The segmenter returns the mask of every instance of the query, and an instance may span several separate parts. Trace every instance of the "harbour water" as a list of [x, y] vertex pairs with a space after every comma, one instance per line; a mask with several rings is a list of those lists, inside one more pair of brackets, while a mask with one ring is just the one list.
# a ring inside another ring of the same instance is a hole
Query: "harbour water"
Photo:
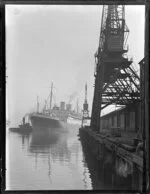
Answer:
[[99, 168], [100, 163], [98, 166], [94, 158], [90, 155], [86, 149], [83, 149], [81, 142], [78, 135], [79, 133], [79, 125], [68, 125], [67, 130], [57, 130], [45, 129], [39, 128], [28, 134], [23, 134], [7, 130], [6, 135], [6, 190], [92, 190], [98, 189], [102, 190], [107, 189], [113, 189], [109, 181], [104, 181], [102, 173]]
[[8, 190], [56, 190], [87, 189], [92, 189], [90, 174], [85, 162], [81, 144], [78, 138], [78, 125], [69, 125], [68, 129], [64, 131], [58, 131], [55, 133], [48, 129], [35, 129], [32, 133], [28, 134], [21, 134], [7, 131], [6, 138], [6, 188]]

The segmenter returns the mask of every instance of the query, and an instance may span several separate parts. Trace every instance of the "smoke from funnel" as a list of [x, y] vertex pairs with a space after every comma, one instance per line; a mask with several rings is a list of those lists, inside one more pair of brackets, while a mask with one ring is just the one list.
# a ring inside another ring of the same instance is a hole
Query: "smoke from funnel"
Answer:
[[70, 104], [78, 94], [79, 93], [76, 92], [72, 93], [69, 97], [69, 102], [68, 103]]

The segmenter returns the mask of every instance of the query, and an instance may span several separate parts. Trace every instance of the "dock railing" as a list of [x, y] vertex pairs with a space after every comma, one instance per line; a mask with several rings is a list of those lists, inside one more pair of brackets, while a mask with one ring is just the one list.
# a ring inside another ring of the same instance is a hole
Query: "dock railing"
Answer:
[[117, 137], [121, 137], [121, 131], [120, 127], [111, 127], [111, 133], [112, 135]]

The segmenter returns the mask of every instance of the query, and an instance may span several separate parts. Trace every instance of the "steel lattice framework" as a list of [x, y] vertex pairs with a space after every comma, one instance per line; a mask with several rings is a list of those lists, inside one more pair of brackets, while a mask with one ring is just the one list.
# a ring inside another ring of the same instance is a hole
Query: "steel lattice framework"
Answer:
[[125, 5], [104, 5], [103, 8], [101, 26], [99, 44], [98, 50], [95, 55], [95, 65], [96, 65], [94, 74], [95, 78], [95, 85], [92, 110], [91, 121], [91, 128], [96, 131], [100, 131], [100, 116], [101, 110], [111, 104], [126, 105], [133, 103], [135, 103], [140, 100], [140, 79], [133, 67], [132, 63], [132, 59], [128, 60], [127, 54], [128, 48], [126, 44], [129, 33], [129, 30], [125, 22]]
[[87, 82], [85, 85], [85, 98], [83, 106], [83, 111], [82, 109], [83, 114], [82, 121], [82, 125], [83, 127], [84, 120], [89, 119], [90, 119], [89, 114], [88, 106], [87, 97]]

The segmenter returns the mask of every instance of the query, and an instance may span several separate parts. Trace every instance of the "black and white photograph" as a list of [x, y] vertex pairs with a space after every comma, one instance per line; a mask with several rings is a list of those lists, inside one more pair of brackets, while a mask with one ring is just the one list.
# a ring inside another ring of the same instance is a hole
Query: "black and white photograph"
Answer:
[[146, 122], [148, 118], [147, 105], [148, 99], [147, 78], [148, 67], [146, 49], [146, 28], [146, 6], [141, 4], [134, 5], [128, 4], [119, 4], [114, 1], [107, 4], [82, 4], [78, 5], [56, 4], [5, 4], [5, 35], [6, 103], [6, 126], [5, 133], [6, 137], [5, 166], [5, 191], [56, 191], [60, 190], [67, 191], [77, 190], [83, 191], [87, 190], [108, 191], [149, 191], [149, 170], [148, 166], [149, 160], [148, 150], [149, 142], [149, 130]]

